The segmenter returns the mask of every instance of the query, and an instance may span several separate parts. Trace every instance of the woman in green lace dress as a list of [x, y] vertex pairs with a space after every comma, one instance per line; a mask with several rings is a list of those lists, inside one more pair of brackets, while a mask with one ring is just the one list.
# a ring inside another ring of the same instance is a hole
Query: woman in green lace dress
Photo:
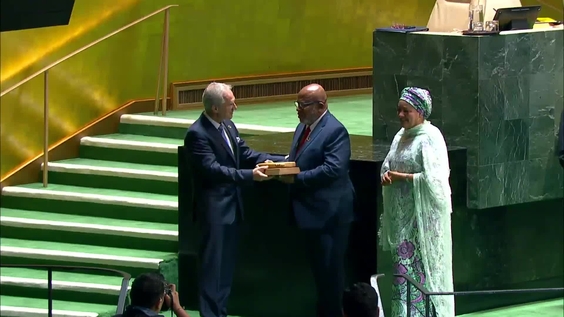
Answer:
[[[384, 250], [391, 250], [395, 274], [406, 274], [433, 292], [453, 292], [451, 221], [452, 206], [449, 179], [450, 171], [446, 144], [440, 130], [427, 121], [432, 109], [432, 98], [427, 90], [415, 87], [407, 87], [402, 92], [397, 108], [402, 127], [394, 138], [389, 152], [382, 166], [381, 177], [383, 188], [383, 204], [384, 210], [381, 221], [380, 242]], [[407, 305], [411, 305], [411, 316], [424, 316], [426, 299], [415, 287], [411, 288], [411, 298], [407, 299], [407, 281], [403, 278], [395, 278], [393, 283], [392, 302], [392, 317], [407, 317]], [[431, 296], [431, 306], [439, 317], [454, 317], [454, 296]]]

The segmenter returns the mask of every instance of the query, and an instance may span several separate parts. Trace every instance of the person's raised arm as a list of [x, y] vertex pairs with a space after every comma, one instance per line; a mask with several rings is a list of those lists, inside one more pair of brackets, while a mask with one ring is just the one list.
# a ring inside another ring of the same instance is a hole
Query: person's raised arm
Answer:
[[392, 177], [388, 173], [392, 172], [390, 168], [390, 160], [391, 158], [394, 154], [397, 148], [400, 139], [403, 132], [401, 129], [396, 135], [395, 135], [389, 150], [385, 158], [381, 168], [380, 174], [380, 178], [382, 185], [386, 186], [392, 184]]
[[171, 299], [169, 295], [165, 295], [165, 300], [172, 310], [177, 317], [190, 317], [188, 313], [186, 312], [182, 306], [179, 301], [179, 296], [177, 291], [176, 290], [176, 285], [174, 284], [170, 284], [171, 293], [169, 294], [173, 297]]

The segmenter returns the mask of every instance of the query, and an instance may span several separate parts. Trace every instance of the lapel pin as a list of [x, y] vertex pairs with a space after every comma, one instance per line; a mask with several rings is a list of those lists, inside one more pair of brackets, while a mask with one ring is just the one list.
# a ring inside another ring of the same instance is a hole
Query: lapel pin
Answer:
[[231, 127], [232, 126], [228, 125], [228, 128], [231, 129]]

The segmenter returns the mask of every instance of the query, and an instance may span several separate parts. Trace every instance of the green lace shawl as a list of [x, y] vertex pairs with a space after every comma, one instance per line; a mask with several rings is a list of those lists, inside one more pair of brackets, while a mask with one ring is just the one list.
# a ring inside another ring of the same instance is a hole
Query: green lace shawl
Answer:
[[[427, 120], [424, 123], [408, 130], [402, 128], [396, 135], [381, 170], [382, 175], [389, 170], [389, 159], [397, 148], [401, 139], [405, 137], [417, 139], [421, 145], [422, 171], [413, 175], [412, 191], [415, 205], [414, 210], [413, 221], [417, 221], [416, 232], [410, 233], [418, 235], [423, 264], [427, 278], [425, 285], [432, 292], [453, 292], [452, 255], [451, 218], [452, 209], [449, 179], [450, 172], [447, 147], [441, 132]], [[386, 205], [390, 200], [391, 191], [384, 185], [383, 190], [383, 198], [384, 210], [381, 223], [380, 242], [384, 250], [395, 250], [401, 241], [392, 241], [394, 226], [387, 220], [391, 217], [386, 217], [386, 213], [391, 211]], [[454, 317], [454, 296], [431, 296], [432, 301], [440, 317]]]

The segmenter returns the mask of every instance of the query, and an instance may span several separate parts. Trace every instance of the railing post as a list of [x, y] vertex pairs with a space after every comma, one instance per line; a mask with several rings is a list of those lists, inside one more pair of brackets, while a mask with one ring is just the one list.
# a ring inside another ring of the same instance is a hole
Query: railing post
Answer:
[[48, 161], [49, 163], [48, 154], [48, 134], [49, 126], [48, 122], [49, 118], [48, 93], [48, 69], [44, 73], [44, 88], [43, 86], [44, 94], [44, 125], [43, 160], [43, 187], [48, 187]]
[[157, 87], [155, 101], [154, 111], [154, 115], [158, 115], [159, 105], [159, 97], [161, 78], [162, 74], [163, 62], [164, 42], [164, 34], [163, 36], [161, 46], [161, 55], [159, 64], [159, 68], [157, 80]]
[[48, 293], [48, 317], [52, 317], [53, 313], [52, 314], [53, 308], [53, 295], [52, 274], [53, 276], [52, 268], [48, 268], [48, 279], [47, 283]]
[[168, 79], [168, 72], [169, 38], [169, 17], [170, 9], [166, 9], [165, 12], [164, 22], [163, 41], [164, 50], [163, 55], [164, 62], [163, 87], [162, 115], [165, 116], [167, 109], [167, 97], [168, 87], [167, 83]]
[[412, 303], [411, 298], [411, 283], [406, 279], [405, 279], [407, 283], [406, 301], [406, 305], [407, 315], [409, 317], [411, 316], [411, 307]]
[[[126, 300], [127, 294], [122, 294], [120, 291], [120, 295], [118, 299], [118, 304], [116, 310], [116, 315], [121, 314], [123, 314], [125, 307]], [[127, 291], [129, 284], [129, 279], [126, 279], [125, 277], [121, 279], [123, 280], [122, 281], [120, 290], [126, 290], [127, 293]]]
[[[154, 115], [158, 115], [159, 101], [159, 93], [160, 89], [161, 79], [163, 80], [163, 100], [161, 104], [162, 108], [162, 115], [165, 116], [166, 114], [167, 89], [168, 69], [168, 56], [169, 34], [169, 12], [170, 8], [165, 10], [164, 20], [162, 40], [161, 53], [157, 83], [157, 91], [155, 101]], [[162, 71], [164, 66], [164, 72]]]

